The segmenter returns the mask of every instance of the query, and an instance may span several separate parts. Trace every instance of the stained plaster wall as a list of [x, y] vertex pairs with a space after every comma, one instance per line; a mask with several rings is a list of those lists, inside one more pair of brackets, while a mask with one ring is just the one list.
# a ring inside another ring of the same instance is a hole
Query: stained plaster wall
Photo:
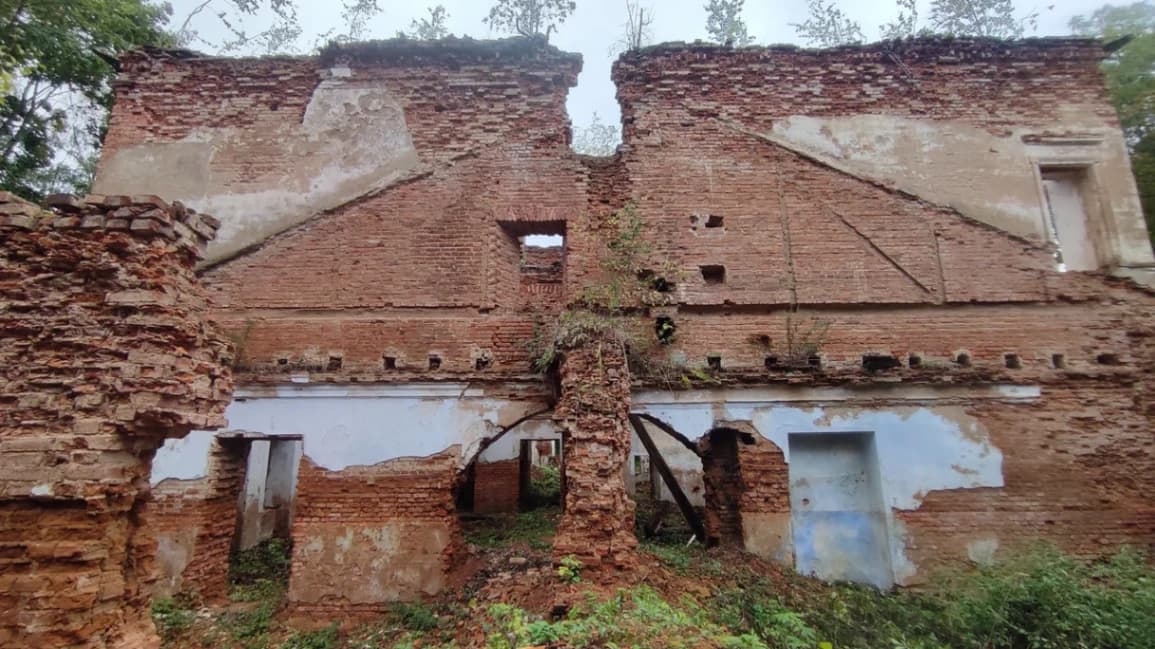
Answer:
[[[833, 434], [872, 431], [875, 438], [882, 501], [888, 513], [886, 522], [893, 582], [903, 584], [919, 570], [906, 556], [906, 532], [892, 511], [917, 509], [923, 497], [933, 490], [1002, 487], [1002, 451], [990, 444], [987, 430], [961, 406], [946, 401], [957, 398], [1026, 401], [1039, 397], [1038, 388], [1014, 386], [995, 386], [968, 388], [931, 388], [903, 387], [891, 389], [789, 388], [740, 389], [679, 392], [645, 392], [636, 397], [634, 411], [652, 414], [693, 440], [702, 437], [719, 422], [748, 421], [755, 431], [781, 449], [789, 463], [789, 434], [794, 433]], [[742, 517], [746, 549], [782, 562], [794, 562], [793, 535], [788, 533], [789, 515], [763, 514]], [[870, 405], [869, 400], [885, 398], [893, 405]]]

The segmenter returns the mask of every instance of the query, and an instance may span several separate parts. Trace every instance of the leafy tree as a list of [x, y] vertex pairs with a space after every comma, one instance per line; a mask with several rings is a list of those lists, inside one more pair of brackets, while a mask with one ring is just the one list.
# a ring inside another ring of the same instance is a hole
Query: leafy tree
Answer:
[[425, 18], [415, 19], [410, 23], [410, 33], [398, 32], [399, 37], [421, 40], [436, 40], [449, 36], [449, 32], [446, 26], [448, 15], [444, 5], [439, 5], [428, 8], [429, 16]]
[[918, 13], [917, 0], [896, 0], [899, 12], [894, 22], [884, 24], [880, 28], [882, 38], [889, 39], [907, 37], [915, 34], [918, 20]]
[[82, 190], [90, 181], [95, 152], [105, 128], [107, 111], [112, 99], [110, 82], [115, 74], [115, 55], [123, 50], [142, 45], [163, 45], [171, 43], [161, 28], [168, 9], [151, 5], [143, 0], [0, 0], [0, 153], [0, 188], [35, 198], [52, 191]]
[[1155, 6], [1148, 0], [1120, 6], [1107, 5], [1087, 16], [1075, 17], [1069, 24], [1076, 34], [1100, 37], [1108, 41], [1127, 36], [1133, 37], [1131, 41], [1103, 62], [1103, 67], [1112, 100], [1118, 112], [1127, 143], [1132, 155], [1132, 165], [1143, 204], [1149, 232], [1155, 246], [1155, 71]]
[[499, 32], [531, 37], [543, 37], [547, 40], [557, 27], [569, 17], [576, 8], [575, 0], [498, 0], [484, 21], [490, 28]]
[[808, 0], [809, 16], [804, 22], [790, 25], [795, 28], [797, 34], [809, 44], [825, 47], [864, 42], [865, 38], [859, 23], [851, 20], [830, 0]]
[[595, 112], [590, 123], [587, 127], [577, 129], [574, 136], [572, 148], [577, 153], [594, 156], [610, 156], [614, 154], [620, 141], [620, 135], [617, 127], [602, 121], [599, 115]]
[[709, 0], [704, 8], [707, 12], [707, 20], [706, 29], [709, 35], [710, 39], [720, 44], [735, 46], [744, 46], [752, 44], [755, 40], [748, 34], [747, 25], [741, 17], [744, 6], [744, 0]]
[[611, 49], [611, 53], [618, 51], [632, 51], [640, 49], [650, 43], [653, 37], [652, 32], [653, 12], [652, 8], [644, 7], [639, 0], [626, 0], [627, 21], [623, 25], [624, 33], [617, 43]]
[[[1014, 0], [932, 0], [927, 25], [919, 27], [918, 0], [895, 0], [899, 10], [896, 20], [879, 26], [882, 38], [899, 38], [923, 34], [938, 33], [955, 35], [1006, 38], [1020, 38], [1037, 26], [1038, 12], [1032, 12], [1020, 17], [1015, 14]], [[809, 16], [804, 22], [792, 25], [800, 36], [810, 44], [826, 47], [862, 42], [866, 40], [859, 23], [848, 18], [838, 6], [836, 0], [808, 0]]]
[[1029, 27], [1033, 30], [1037, 23], [1038, 13], [1031, 13], [1022, 18], [1016, 17], [1015, 8], [1013, 0], [933, 0], [931, 5], [930, 20], [931, 30], [937, 33], [1004, 38], [1021, 38]]

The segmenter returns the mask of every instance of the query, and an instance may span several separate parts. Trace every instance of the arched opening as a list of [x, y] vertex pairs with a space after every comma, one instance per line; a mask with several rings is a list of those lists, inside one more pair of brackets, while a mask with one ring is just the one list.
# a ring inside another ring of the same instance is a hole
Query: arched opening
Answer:
[[459, 473], [455, 496], [458, 517], [467, 541], [476, 546], [487, 548], [526, 544], [533, 550], [546, 550], [550, 544], [564, 501], [564, 462], [562, 434], [546, 410], [529, 415], [484, 442], [474, 456]]

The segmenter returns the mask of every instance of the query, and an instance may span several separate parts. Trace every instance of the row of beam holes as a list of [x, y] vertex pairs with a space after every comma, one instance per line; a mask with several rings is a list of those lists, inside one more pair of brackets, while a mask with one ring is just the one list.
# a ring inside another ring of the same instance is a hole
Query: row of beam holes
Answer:
[[[474, 359], [474, 369], [480, 371], [488, 369], [492, 363], [492, 359], [487, 356], [483, 356]], [[428, 364], [427, 366], [429, 370], [437, 370], [441, 368], [442, 364], [442, 359], [440, 355], [434, 354], [428, 355]], [[398, 370], [398, 359], [394, 356], [385, 355], [383, 358], [383, 365], [385, 370]]]
[[[903, 365], [897, 357], [877, 354], [865, 354], [862, 358], [862, 367], [868, 371], [873, 372], [898, 368]], [[1122, 363], [1116, 354], [1104, 353], [1096, 356], [1096, 363], [1103, 365], [1121, 365]], [[1021, 369], [1023, 364], [1018, 354], [1008, 353], [1004, 355], [1004, 364], [1009, 369]], [[782, 367], [780, 358], [775, 355], [767, 355], [764, 359], [765, 368], [772, 370]], [[712, 370], [722, 370], [721, 355], [707, 355], [707, 365]], [[1052, 368], [1061, 369], [1066, 368], [1066, 358], [1064, 354], [1053, 354], [1051, 358]], [[966, 353], [958, 353], [954, 359], [955, 364], [965, 368], [971, 366], [971, 356]], [[822, 358], [818, 355], [812, 355], [807, 358], [808, 366], [817, 368], [822, 366]], [[910, 368], [922, 367], [922, 358], [918, 355], [910, 355], [908, 362]]]
[[[863, 369], [871, 372], [882, 371], [901, 367], [901, 362], [896, 356], [880, 354], [866, 354], [862, 356]], [[676, 326], [672, 318], [661, 316], [655, 320], [655, 331], [658, 339], [663, 345], [673, 342]], [[1004, 357], [1004, 366], [1009, 369], [1022, 369], [1022, 361], [1018, 354], [1008, 352]], [[1096, 362], [1101, 365], [1122, 365], [1121, 361], [1116, 354], [1102, 353], [1096, 356]], [[329, 372], [339, 371], [344, 364], [341, 356], [329, 356], [326, 368]], [[1052, 354], [1051, 362], [1052, 368], [1061, 369], [1066, 368], [1066, 358], [1064, 354]], [[969, 367], [972, 363], [970, 355], [964, 352], [956, 355], [954, 359], [955, 364], [961, 367]], [[708, 367], [713, 370], [722, 370], [722, 359], [720, 355], [707, 355]], [[776, 369], [782, 365], [777, 355], [767, 355], [764, 359], [765, 369]], [[492, 362], [490, 358], [482, 356], [475, 359], [473, 368], [478, 371], [488, 369]], [[439, 370], [443, 361], [439, 355], [432, 354], [428, 355], [428, 370]], [[383, 359], [383, 365], [386, 370], [397, 370], [397, 357], [385, 355]], [[922, 366], [922, 357], [912, 353], [908, 358], [909, 368], [918, 368]], [[810, 355], [807, 360], [808, 367], [820, 367], [823, 361], [819, 355]], [[289, 360], [283, 357], [278, 359], [278, 364], [287, 365]]]

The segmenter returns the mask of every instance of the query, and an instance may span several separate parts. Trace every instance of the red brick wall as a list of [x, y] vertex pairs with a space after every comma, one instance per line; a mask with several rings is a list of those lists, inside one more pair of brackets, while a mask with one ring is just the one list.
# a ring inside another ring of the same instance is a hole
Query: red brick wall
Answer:
[[473, 511], [477, 513], [506, 513], [518, 511], [520, 495], [520, 460], [516, 458], [510, 460], [491, 462], [477, 461], [475, 465]]

